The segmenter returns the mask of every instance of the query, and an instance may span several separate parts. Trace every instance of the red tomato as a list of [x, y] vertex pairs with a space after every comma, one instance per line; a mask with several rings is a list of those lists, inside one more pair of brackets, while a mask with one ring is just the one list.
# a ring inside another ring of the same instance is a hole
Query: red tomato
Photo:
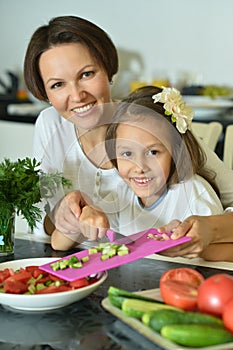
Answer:
[[226, 274], [216, 274], [206, 279], [198, 289], [198, 298], [197, 302], [199, 311], [221, 317], [223, 312], [224, 307], [229, 300], [233, 298], [233, 276]]
[[198, 288], [204, 280], [204, 277], [200, 273], [193, 269], [189, 268], [178, 268], [176, 269], [169, 270], [162, 275], [160, 279], [160, 290], [163, 301], [167, 304], [186, 310], [192, 311], [196, 309], [197, 305]]
[[43, 272], [38, 268], [36, 269], [32, 272], [32, 276], [36, 279], [41, 275], [45, 276], [44, 277], [48, 275], [47, 273]]
[[40, 270], [38, 266], [30, 265], [32, 266], [26, 266], [25, 269], [27, 272], [31, 273], [32, 277], [37, 278], [41, 275], [46, 276], [44, 275], [48, 275], [47, 273], [41, 270]]
[[31, 266], [27, 266], [26, 265], [25, 270], [31, 273], [33, 273], [35, 269], [36, 271], [38, 268], [38, 266], [30, 265]]
[[21, 281], [15, 279], [14, 276], [13, 277], [9, 277], [4, 283], [4, 291], [7, 293], [20, 294], [25, 293], [28, 289], [27, 285]]
[[222, 318], [225, 326], [229, 331], [233, 332], [233, 299], [230, 299], [230, 301], [228, 301], [223, 310]]
[[0, 283], [1, 283], [6, 279], [12, 275], [11, 270], [7, 268], [5, 269], [0, 271]]
[[81, 278], [73, 281], [69, 283], [69, 284], [72, 289], [76, 289], [84, 287], [88, 285], [89, 285], [89, 284], [88, 280], [84, 277], [85, 278]]
[[20, 271], [15, 272], [15, 274], [9, 278], [14, 278], [14, 280], [19, 281], [23, 283], [27, 282], [31, 277], [31, 273], [23, 269], [18, 270]]
[[49, 280], [54, 281], [66, 282], [64, 280], [54, 275], [50, 274], [49, 275]]
[[205, 280], [202, 274], [195, 270], [191, 268], [175, 268], [177, 269], [172, 269], [167, 271], [161, 276], [160, 281], [173, 280], [184, 282], [194, 286], [199, 287], [201, 283]]

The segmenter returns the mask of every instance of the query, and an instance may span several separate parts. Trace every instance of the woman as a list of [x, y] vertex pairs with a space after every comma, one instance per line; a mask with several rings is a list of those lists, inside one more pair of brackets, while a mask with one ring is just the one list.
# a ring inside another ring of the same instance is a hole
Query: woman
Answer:
[[[42, 162], [41, 166], [44, 171], [49, 172], [53, 169], [60, 171], [73, 182], [73, 188], [82, 191], [97, 203], [103, 192], [116, 191], [118, 183], [122, 181], [108, 160], [105, 151], [104, 142], [107, 125], [111, 120], [112, 111], [114, 104], [111, 99], [110, 89], [113, 75], [118, 71], [118, 58], [116, 49], [105, 32], [90, 22], [78, 17], [66, 16], [53, 19], [48, 25], [38, 28], [32, 37], [26, 53], [24, 69], [25, 79], [28, 88], [37, 99], [50, 102], [52, 106], [42, 112], [37, 120], [35, 128], [34, 156]], [[68, 232], [72, 227], [72, 214], [67, 218]], [[91, 232], [90, 237], [95, 239], [97, 234], [94, 228], [93, 237]], [[97, 232], [101, 238], [105, 232]], [[51, 233], [46, 223], [46, 232]], [[71, 231], [77, 232], [77, 227]], [[79, 196], [81, 192], [75, 192]]]
[[[32, 36], [27, 49], [24, 65], [24, 78], [29, 91], [37, 98], [43, 101], [49, 101], [52, 106], [41, 113], [37, 120], [35, 127], [34, 155], [41, 163], [42, 169], [47, 172], [55, 170], [60, 171], [73, 182], [74, 191], [68, 194], [63, 193], [50, 205], [54, 207], [49, 216], [46, 216], [44, 223], [45, 232], [50, 235], [55, 228], [68, 235], [76, 241], [81, 241], [79, 223], [79, 217], [88, 198], [92, 200], [94, 205], [99, 205], [101, 199], [109, 193], [117, 192], [117, 186], [123, 182], [109, 161], [105, 152], [104, 142], [107, 126], [111, 119], [114, 106], [111, 99], [111, 82], [118, 69], [118, 61], [116, 49], [108, 36], [101, 28], [82, 18], [71, 16], [53, 18], [48, 24], [38, 28]], [[233, 206], [233, 173], [227, 170], [223, 164], [213, 152], [206, 148], [207, 160], [207, 165], [217, 173], [216, 181], [221, 193], [221, 200], [224, 207]], [[94, 240], [105, 236], [104, 222], [102, 231], [91, 227], [89, 238]], [[101, 210], [114, 210], [114, 203], [105, 200], [101, 205]]]

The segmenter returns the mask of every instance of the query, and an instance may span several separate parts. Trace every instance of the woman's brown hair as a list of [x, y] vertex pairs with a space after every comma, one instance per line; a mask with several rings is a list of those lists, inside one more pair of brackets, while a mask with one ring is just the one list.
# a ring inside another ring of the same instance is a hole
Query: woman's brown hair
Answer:
[[87, 48], [99, 66], [103, 67], [107, 74], [110, 82], [113, 76], [118, 72], [118, 56], [117, 51], [113, 43], [107, 33], [95, 24], [85, 19], [74, 16], [62, 16], [51, 19], [48, 24], [40, 27], [36, 30], [32, 36], [27, 49], [24, 62], [24, 80], [29, 91], [39, 100], [46, 101], [47, 97], [42, 79], [40, 74], [39, 65], [39, 60], [42, 53], [55, 46], [67, 43], [81, 43]]
[[165, 114], [164, 104], [160, 102], [154, 103], [152, 96], [162, 91], [162, 89], [154, 86], [145, 86], [131, 93], [128, 97], [124, 98], [118, 106], [113, 116], [112, 122], [108, 127], [105, 144], [107, 153], [113, 164], [117, 169], [116, 148], [116, 134], [119, 123], [133, 123], [140, 118], [149, 116], [157, 119], [159, 123], [166, 123], [166, 128], [169, 128], [173, 139], [171, 147], [172, 164], [169, 178], [167, 182], [168, 186], [190, 178], [194, 174], [199, 175], [206, 179], [212, 186], [219, 195], [219, 191], [215, 182], [216, 174], [208, 169], [206, 166], [206, 155], [204, 151], [196, 138], [190, 130], [186, 130], [186, 132], [182, 134], [178, 131], [170, 116]]

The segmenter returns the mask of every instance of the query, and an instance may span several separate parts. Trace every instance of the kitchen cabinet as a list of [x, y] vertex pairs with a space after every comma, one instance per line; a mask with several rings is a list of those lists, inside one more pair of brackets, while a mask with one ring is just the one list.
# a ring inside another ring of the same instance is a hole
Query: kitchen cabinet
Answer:
[[12, 160], [17, 160], [18, 158], [31, 157], [32, 155], [32, 149], [34, 129], [34, 124], [30, 123], [13, 122], [13, 121], [0, 120], [0, 160], [1, 162], [4, 158], [8, 158]]

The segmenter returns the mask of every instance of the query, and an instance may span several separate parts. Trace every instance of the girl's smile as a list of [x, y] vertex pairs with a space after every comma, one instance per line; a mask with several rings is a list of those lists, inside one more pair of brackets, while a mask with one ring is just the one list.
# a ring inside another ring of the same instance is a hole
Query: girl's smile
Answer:
[[132, 189], [139, 198], [144, 206], [150, 206], [163, 194], [166, 187], [166, 183], [170, 173], [171, 159], [171, 153], [157, 137], [158, 130], [152, 128], [151, 123], [147, 125], [145, 120], [142, 127], [128, 124], [120, 124], [117, 129], [116, 148], [116, 152], [118, 171], [124, 180]]

